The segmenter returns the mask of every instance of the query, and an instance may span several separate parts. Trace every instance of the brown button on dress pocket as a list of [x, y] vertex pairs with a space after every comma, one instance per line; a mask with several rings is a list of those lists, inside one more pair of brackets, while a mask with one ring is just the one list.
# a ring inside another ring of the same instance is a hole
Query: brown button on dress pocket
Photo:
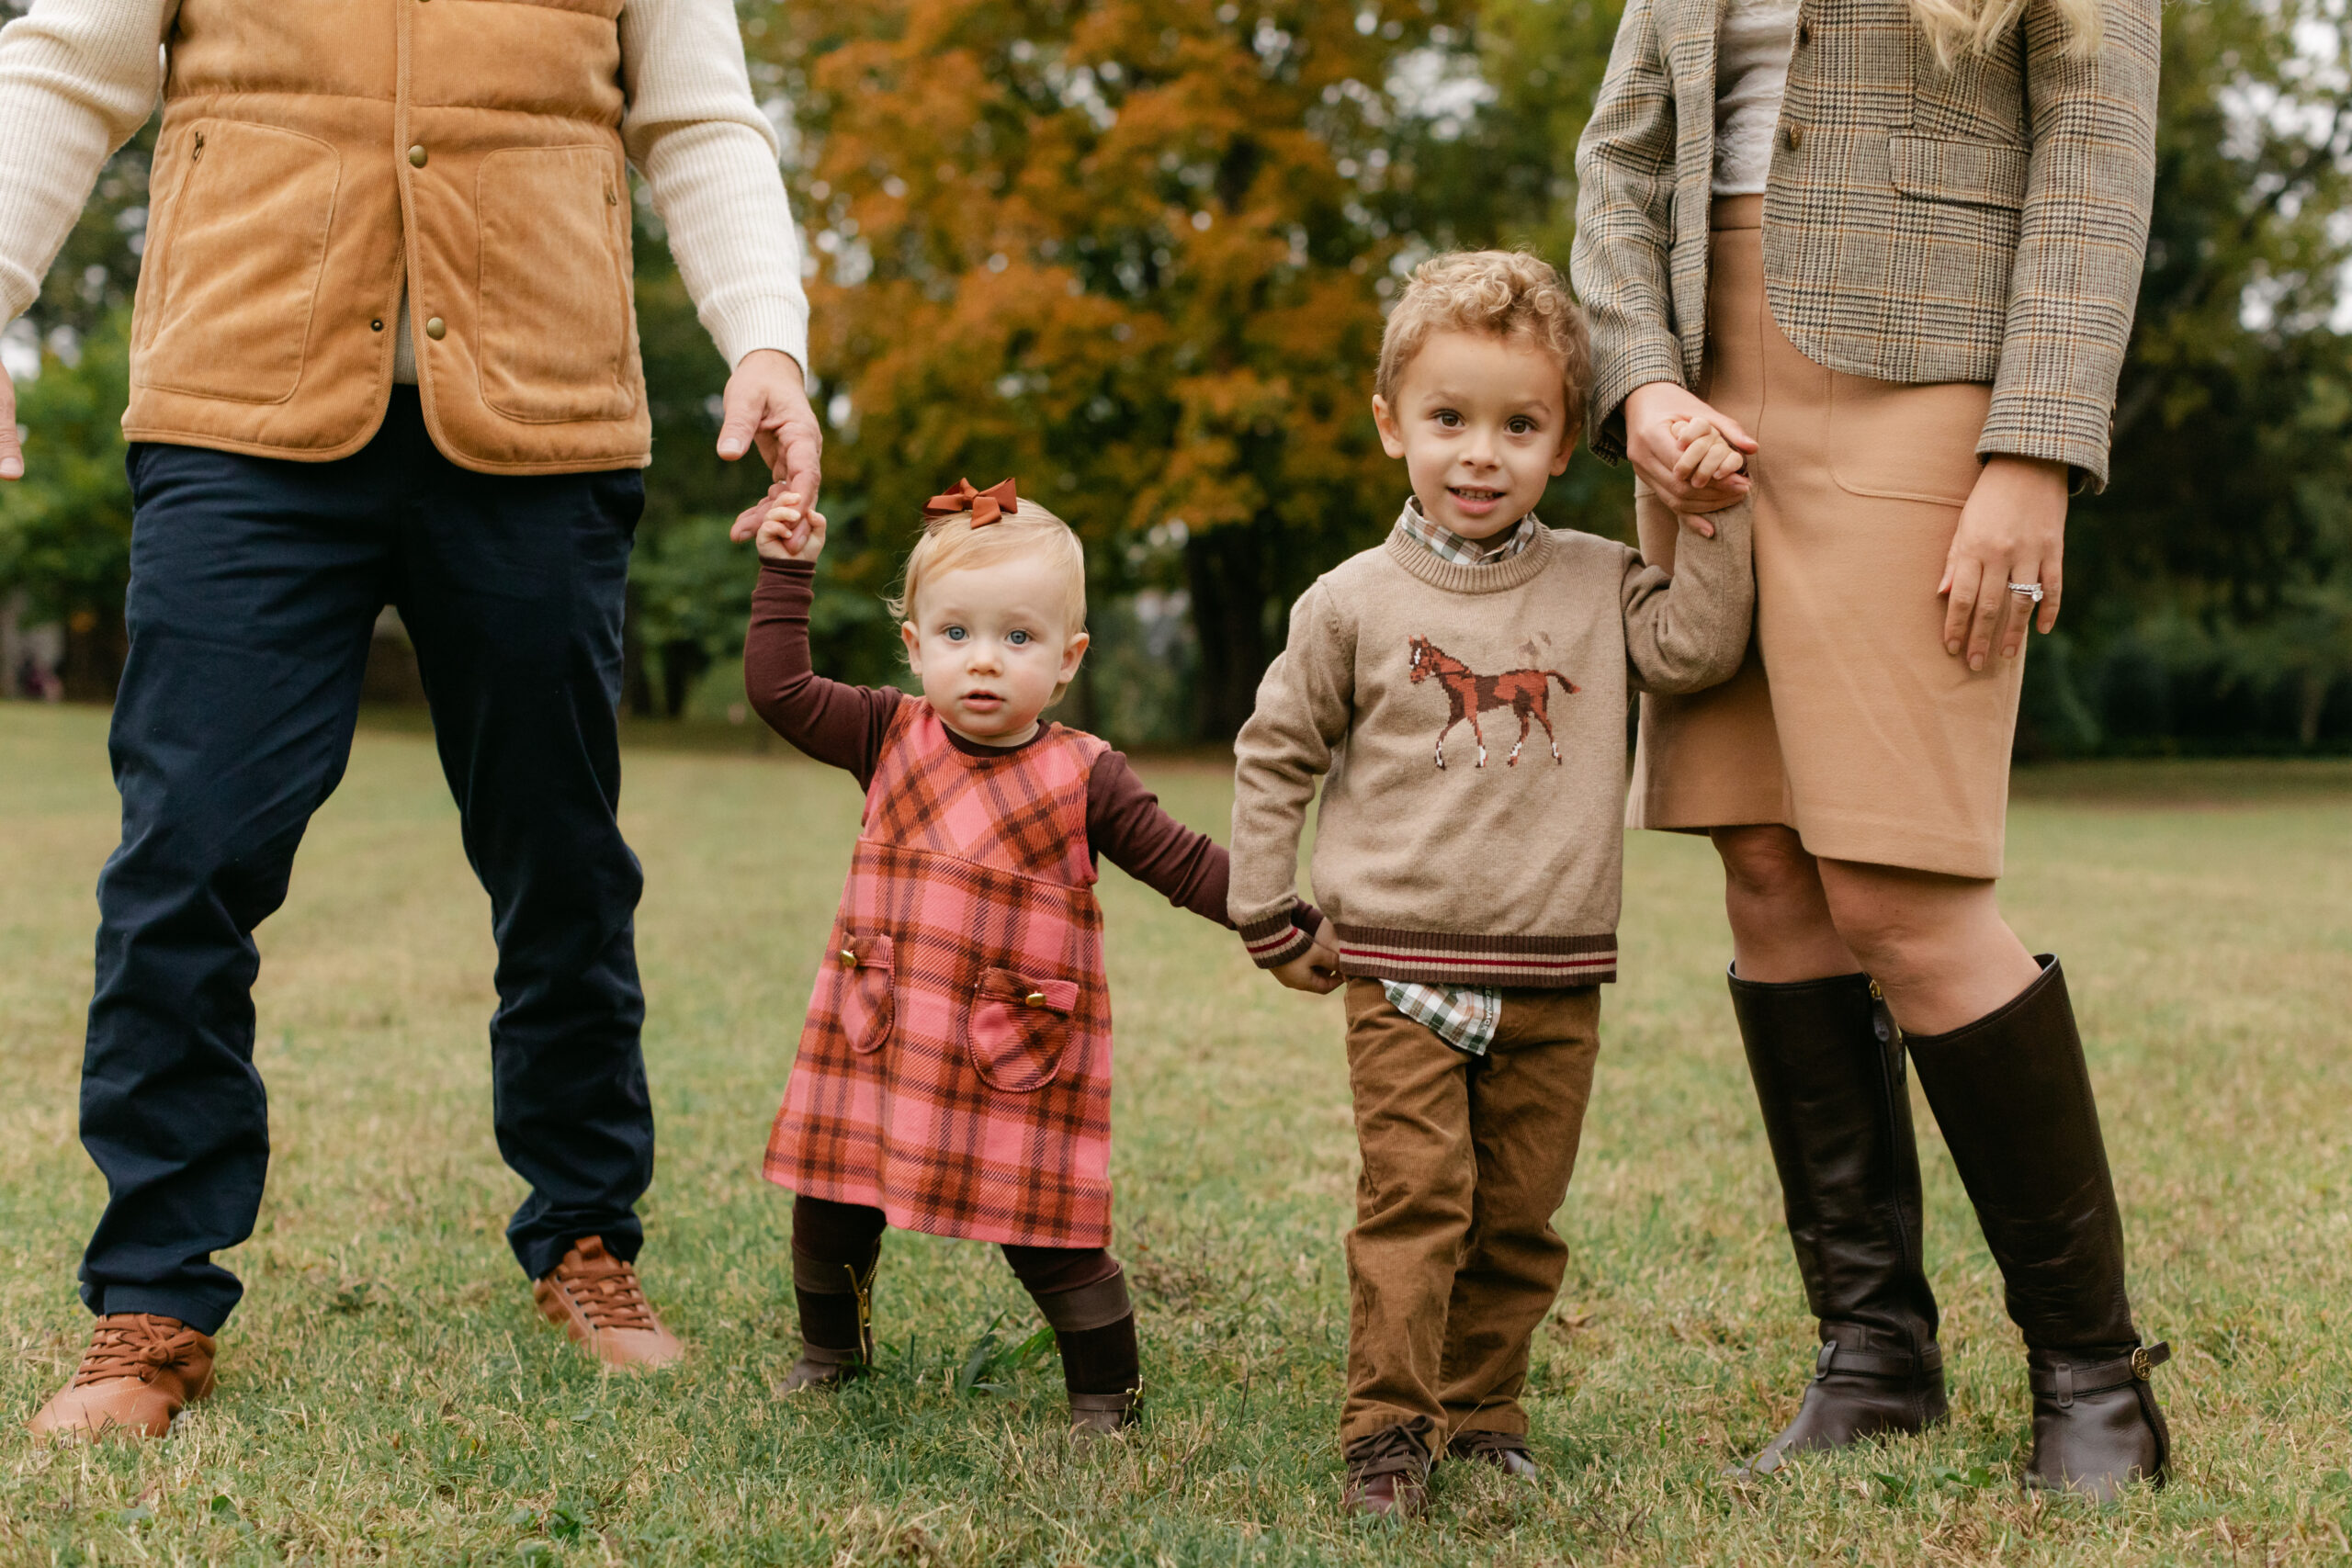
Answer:
[[1025, 996], [1024, 999], [1025, 1005], [1034, 1008], [1040, 1008], [1045, 1006], [1047, 999], [1044, 993], [1039, 991], [1032, 991]]
[[421, 144], [413, 146], [408, 150], [407, 158], [412, 166], [421, 168], [426, 165], [428, 159], [427, 150]]
[[429, 318], [425, 324], [425, 333], [430, 340], [440, 341], [446, 336], [446, 324], [442, 318], [436, 317]]

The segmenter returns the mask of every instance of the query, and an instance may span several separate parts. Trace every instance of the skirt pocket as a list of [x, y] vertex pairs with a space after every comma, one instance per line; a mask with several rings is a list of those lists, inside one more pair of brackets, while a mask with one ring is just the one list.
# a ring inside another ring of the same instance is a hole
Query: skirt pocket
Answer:
[[1067, 980], [1027, 980], [1009, 969], [984, 968], [976, 991], [967, 1032], [967, 1051], [975, 1069], [989, 1087], [1007, 1092], [1030, 1092], [1054, 1081], [1070, 1040], [1072, 1013], [1078, 1001], [1078, 985]]
[[871, 1055], [887, 1043], [893, 1025], [893, 942], [888, 934], [860, 935], [845, 935], [828, 962], [838, 970], [836, 1003], [841, 1028], [853, 1052]]

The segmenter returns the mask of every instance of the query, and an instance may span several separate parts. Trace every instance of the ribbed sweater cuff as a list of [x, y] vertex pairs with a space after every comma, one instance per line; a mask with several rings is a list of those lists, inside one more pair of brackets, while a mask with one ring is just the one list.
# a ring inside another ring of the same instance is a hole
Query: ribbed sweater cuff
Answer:
[[712, 308], [707, 326], [715, 344], [731, 371], [752, 352], [773, 348], [787, 354], [807, 372], [808, 343], [808, 308], [804, 299], [772, 296], [749, 298]]
[[1303, 955], [1312, 945], [1312, 937], [1294, 921], [1294, 908], [1285, 908], [1263, 919], [1240, 925], [1238, 930], [1253, 962], [1261, 968], [1274, 969]]

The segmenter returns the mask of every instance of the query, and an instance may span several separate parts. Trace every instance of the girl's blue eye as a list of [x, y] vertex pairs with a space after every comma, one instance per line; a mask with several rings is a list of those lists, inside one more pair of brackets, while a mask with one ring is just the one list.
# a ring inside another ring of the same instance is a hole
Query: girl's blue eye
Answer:
[[965, 639], [967, 634], [962, 626], [951, 626], [944, 629], [943, 634], [949, 641], [959, 642]]
[[1031, 635], [1023, 630], [1015, 630], [1008, 634], [1007, 641], [1016, 647], [1024, 646], [1032, 640]]

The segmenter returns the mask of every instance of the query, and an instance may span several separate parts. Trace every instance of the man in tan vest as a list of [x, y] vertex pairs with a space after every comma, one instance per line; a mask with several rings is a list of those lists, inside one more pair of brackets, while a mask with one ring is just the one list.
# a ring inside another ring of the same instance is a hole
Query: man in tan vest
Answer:
[[[80, 1273], [96, 1330], [78, 1372], [33, 1420], [41, 1433], [165, 1432], [181, 1405], [211, 1387], [214, 1338], [242, 1287], [211, 1256], [251, 1235], [268, 1157], [264, 1088], [253, 1066], [254, 927], [282, 902], [301, 832], [345, 768], [371, 623], [392, 603], [414, 640], [469, 859], [492, 901], [500, 1005], [491, 1025], [499, 1148], [531, 1190], [508, 1233], [541, 1311], [606, 1363], [661, 1366], [681, 1354], [638, 1286], [636, 1204], [653, 1169], [632, 926], [641, 874], [616, 823], [622, 604], [650, 434], [631, 301], [629, 162], [643, 174], [702, 320], [729, 364], [721, 456], [760, 449], [775, 476], [813, 497], [820, 444], [803, 385], [807, 309], [774, 131], [753, 101], [730, 0], [40, 0], [0, 34], [0, 323], [28, 307], [106, 160], [164, 99], [133, 329], [127, 429], [135, 505], [127, 662], [110, 733], [124, 834], [99, 883], [101, 918], [82, 1096], [82, 1134], [110, 1194]], [[0, 376], [0, 481], [22, 476], [11, 388]]]

